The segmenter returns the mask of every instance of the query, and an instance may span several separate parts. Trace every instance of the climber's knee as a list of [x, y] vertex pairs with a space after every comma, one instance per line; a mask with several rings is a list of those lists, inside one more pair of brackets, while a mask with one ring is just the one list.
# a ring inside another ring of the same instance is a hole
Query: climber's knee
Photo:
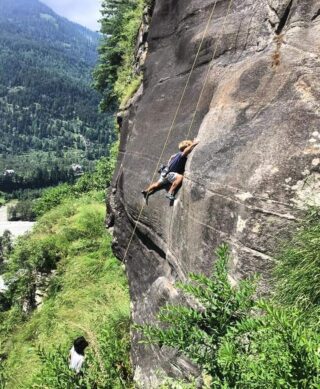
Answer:
[[182, 175], [175, 173], [175, 178], [173, 182], [172, 183], [171, 187], [169, 191], [171, 193], [175, 191], [182, 183], [183, 179], [183, 175]]
[[181, 184], [183, 180], [184, 177], [182, 176], [184, 175], [178, 174], [177, 173], [176, 178], [174, 182], [177, 184]]

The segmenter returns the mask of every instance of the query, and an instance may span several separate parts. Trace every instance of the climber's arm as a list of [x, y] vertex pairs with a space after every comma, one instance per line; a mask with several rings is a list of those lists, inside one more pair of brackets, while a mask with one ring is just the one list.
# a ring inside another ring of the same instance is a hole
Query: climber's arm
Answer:
[[170, 158], [168, 162], [168, 166], [169, 166], [172, 160], [176, 155], [177, 154], [173, 154]]
[[194, 148], [198, 145], [199, 141], [195, 139], [194, 139], [193, 143], [184, 150], [182, 155], [185, 156], [186, 156], [191, 153]]

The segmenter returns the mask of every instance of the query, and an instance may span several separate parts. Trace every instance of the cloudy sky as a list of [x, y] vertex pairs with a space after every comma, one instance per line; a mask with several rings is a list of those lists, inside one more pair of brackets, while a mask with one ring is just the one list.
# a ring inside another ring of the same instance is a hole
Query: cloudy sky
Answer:
[[97, 20], [101, 17], [99, 11], [100, 10], [101, 0], [40, 0], [49, 6], [58, 14], [67, 18], [72, 21], [76, 22], [89, 28], [92, 30], [97, 31], [99, 30], [99, 24]]

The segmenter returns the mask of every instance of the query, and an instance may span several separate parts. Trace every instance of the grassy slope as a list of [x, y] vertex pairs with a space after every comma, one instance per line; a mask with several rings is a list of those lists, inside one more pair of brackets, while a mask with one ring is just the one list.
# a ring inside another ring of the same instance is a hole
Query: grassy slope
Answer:
[[6, 366], [6, 372], [9, 377], [8, 388], [27, 388], [33, 381], [34, 375], [40, 372], [41, 364], [35, 350], [40, 346], [55, 349], [59, 346], [69, 346], [75, 337], [83, 334], [96, 346], [94, 352], [99, 354], [99, 345], [95, 337], [110, 318], [116, 316], [129, 317], [129, 300], [126, 280], [118, 261], [113, 257], [110, 246], [111, 238], [105, 231], [104, 224], [105, 204], [99, 200], [99, 196], [91, 194], [75, 201], [68, 201], [51, 211], [42, 218], [33, 234], [29, 237], [29, 242], [50, 239], [54, 242], [54, 247], [64, 253], [63, 257], [59, 263], [57, 274], [51, 284], [51, 293], [40, 310], [33, 314], [27, 322], [19, 324], [14, 333], [7, 339], [2, 339], [9, 354]]

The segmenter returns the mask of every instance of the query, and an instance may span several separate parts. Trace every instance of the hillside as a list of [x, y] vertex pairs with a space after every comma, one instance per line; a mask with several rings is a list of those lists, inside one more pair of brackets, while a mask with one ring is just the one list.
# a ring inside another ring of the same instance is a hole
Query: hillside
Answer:
[[[76, 388], [80, 389], [89, 388], [113, 389], [122, 388], [125, 380], [127, 388], [131, 387], [131, 372], [129, 360], [129, 301], [127, 282], [120, 264], [112, 254], [111, 247], [111, 236], [105, 233], [104, 223], [105, 211], [103, 193], [93, 191], [88, 194], [67, 199], [61, 204], [45, 214], [38, 222], [33, 232], [17, 241], [5, 267], [5, 275], [9, 288], [6, 294], [0, 293], [0, 388]], [[81, 335], [90, 342], [85, 373], [83, 380], [68, 369], [67, 357], [73, 340]], [[41, 309], [34, 309], [41, 304]]]
[[[82, 165], [86, 169], [92, 169], [93, 161], [107, 154], [108, 145], [112, 140], [112, 120], [109, 114], [98, 114], [99, 95], [91, 88], [91, 74], [97, 59], [98, 34], [58, 16], [49, 8], [37, 0], [0, 0], [0, 115], [1, 119], [0, 130], [0, 171], [6, 169], [15, 170], [17, 187], [36, 187], [55, 184], [60, 180], [68, 180], [68, 173], [73, 163]], [[7, 182], [10, 178], [3, 182], [2, 176], [2, 189], [10, 189], [13, 185]]]

